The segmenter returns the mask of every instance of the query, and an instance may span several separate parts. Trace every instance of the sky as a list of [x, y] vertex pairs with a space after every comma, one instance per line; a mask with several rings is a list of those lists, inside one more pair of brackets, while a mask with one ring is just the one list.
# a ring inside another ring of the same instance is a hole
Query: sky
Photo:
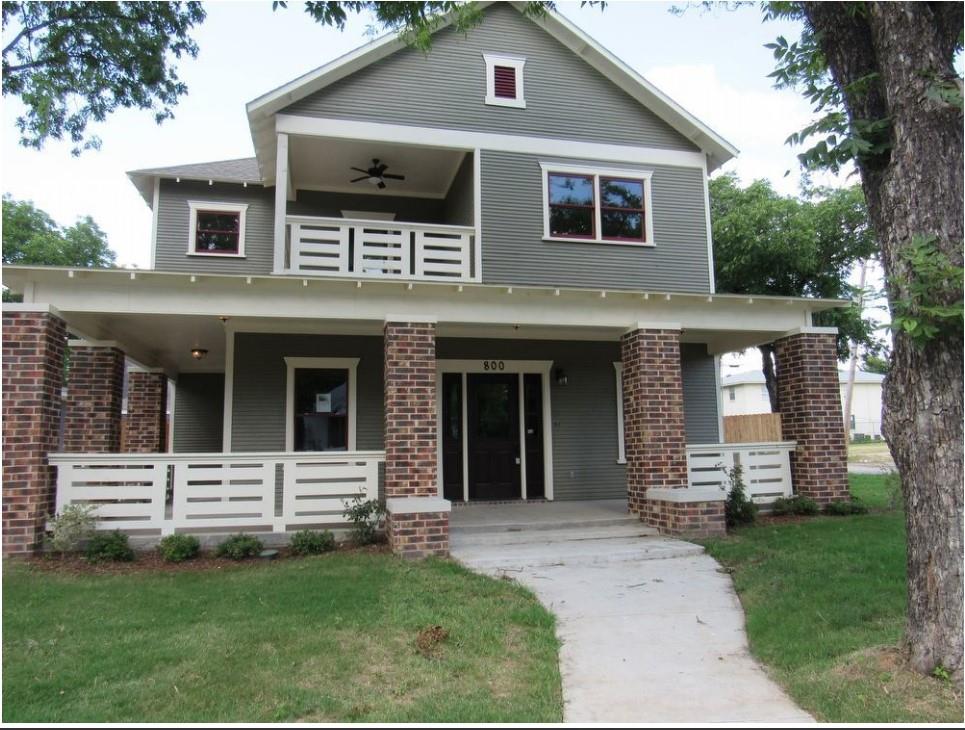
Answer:
[[[253, 150], [245, 112], [245, 103], [367, 42], [372, 37], [369, 18], [354, 17], [343, 32], [315, 24], [296, 1], [274, 12], [270, 0], [250, 2], [206, 2], [207, 21], [193, 33], [201, 51], [196, 59], [183, 59], [177, 68], [190, 90], [175, 109], [175, 118], [157, 126], [150, 111], [121, 110], [91, 129], [102, 138], [102, 148], [71, 157], [69, 143], [49, 143], [40, 151], [20, 147], [15, 122], [20, 110], [18, 101], [4, 98], [0, 175], [2, 190], [17, 199], [29, 199], [63, 225], [70, 225], [81, 215], [91, 215], [106, 233], [121, 266], [149, 267], [151, 215], [149, 209], [124, 173], [133, 169], [252, 156]], [[671, 3], [610, 1], [605, 10], [564, 1], [557, 4], [561, 12], [681, 105], [739, 148], [741, 154], [721, 169], [736, 172], [744, 183], [766, 177], [781, 193], [797, 193], [800, 176], [796, 152], [783, 141], [813, 119], [808, 104], [796, 91], [775, 89], [767, 76], [773, 69], [773, 55], [763, 46], [778, 36], [796, 37], [800, 29], [788, 22], [763, 23], [756, 3], [733, 11], [690, 8], [680, 16], [670, 13]], [[857, 177], [819, 180], [828, 184], [852, 184]]]

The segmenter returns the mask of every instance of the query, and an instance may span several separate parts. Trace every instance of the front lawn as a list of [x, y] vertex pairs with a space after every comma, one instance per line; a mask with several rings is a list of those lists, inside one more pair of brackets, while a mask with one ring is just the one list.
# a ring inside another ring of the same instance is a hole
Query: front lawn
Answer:
[[848, 458], [849, 462], [873, 465], [879, 465], [883, 467], [889, 466], [893, 466], [893, 460], [887, 445], [883, 440], [859, 443], [848, 443]]
[[894, 482], [885, 475], [851, 475], [852, 491], [873, 510], [867, 515], [848, 517], [820, 517], [794, 522], [773, 523], [742, 529], [727, 538], [705, 541], [709, 554], [734, 570], [733, 579], [745, 610], [751, 650], [802, 707], [824, 722], [962, 722], [962, 697], [947, 683], [903, 670], [895, 649], [902, 635], [906, 607], [904, 514], [891, 506]]
[[[561, 695], [553, 617], [526, 590], [513, 583], [482, 577], [446, 561], [406, 562], [384, 554], [340, 553], [319, 557], [201, 571], [107, 575], [68, 575], [8, 562], [3, 575], [3, 722], [12, 722], [410, 722], [561, 722]], [[438, 625], [449, 633], [445, 641], [417, 649], [419, 630]]]

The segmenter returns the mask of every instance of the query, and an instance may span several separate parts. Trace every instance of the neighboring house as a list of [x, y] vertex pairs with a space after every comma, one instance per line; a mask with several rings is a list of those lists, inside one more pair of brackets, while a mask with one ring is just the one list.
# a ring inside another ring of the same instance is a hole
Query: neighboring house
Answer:
[[90, 423], [114, 417], [113, 400], [92, 402], [78, 384], [68, 452], [107, 452], [103, 457], [58, 456], [58, 504], [85, 494], [105, 497], [104, 479], [142, 475], [149, 500], [106, 506], [115, 526], [151, 529], [288, 529], [341, 521], [342, 498], [357, 493], [386, 496], [392, 549], [409, 554], [446, 553], [450, 505], [467, 501], [624, 499], [641, 518], [671, 534], [722, 532], [719, 355], [774, 341], [786, 363], [789, 411], [799, 413], [783, 435], [799, 449], [791, 465], [797, 489], [824, 501], [847, 493], [843, 445], [826, 441], [829, 408], [838, 413], [833, 330], [811, 327], [811, 314], [838, 306], [842, 301], [729, 295], [714, 288], [707, 176], [735, 155], [736, 149], [557, 13], [528, 18], [516, 3], [487, 5], [482, 23], [465, 35], [442, 25], [428, 54], [405, 47], [396, 37], [377, 40], [248, 103], [254, 158], [136, 170], [129, 175], [154, 215], [150, 271], [4, 267], [4, 283], [24, 295], [26, 304], [4, 310], [7, 331], [30, 325], [19, 348], [42, 347], [41, 333], [65, 328], [85, 336], [90, 357], [71, 360], [109, 383], [124, 353], [147, 368], [132, 378], [128, 430], [141, 452], [162, 451], [163, 380], [176, 380], [172, 455], [126, 457]]
[[[881, 437], [882, 391], [883, 375], [856, 370], [854, 382], [849, 431], [851, 438], [865, 436], [877, 439]], [[759, 370], [723, 375], [721, 382], [723, 397], [723, 416], [771, 413], [770, 402], [763, 374]], [[842, 405], [842, 422], [847, 393], [848, 371], [839, 369], [840, 397]]]

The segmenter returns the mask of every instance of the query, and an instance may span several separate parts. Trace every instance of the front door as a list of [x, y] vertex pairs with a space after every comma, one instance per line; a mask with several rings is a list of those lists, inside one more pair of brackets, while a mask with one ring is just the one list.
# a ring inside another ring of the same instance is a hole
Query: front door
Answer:
[[469, 498], [477, 500], [521, 499], [519, 400], [519, 376], [515, 374], [468, 374], [467, 379], [467, 415]]

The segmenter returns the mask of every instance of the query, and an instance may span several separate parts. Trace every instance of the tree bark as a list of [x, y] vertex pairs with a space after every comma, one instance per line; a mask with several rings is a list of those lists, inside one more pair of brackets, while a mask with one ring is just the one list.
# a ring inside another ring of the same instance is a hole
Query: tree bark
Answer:
[[777, 381], [775, 373], [774, 357], [775, 349], [773, 344], [769, 343], [758, 347], [762, 357], [762, 369], [765, 380], [765, 385], [768, 395], [772, 413], [780, 413], [780, 405], [777, 386]]
[[[806, 16], [815, 31], [836, 83], [843, 91], [850, 119], [890, 119], [890, 149], [887, 153], [857, 160], [873, 226], [879, 238], [889, 303], [909, 298], [908, 285], [916, 276], [899, 253], [917, 235], [935, 235], [937, 248], [959, 267], [963, 259], [963, 146], [961, 109], [926, 97], [927, 89], [935, 77], [953, 77], [952, 52], [963, 22], [962, 3], [817, 3], [804, 3]], [[918, 346], [904, 333], [895, 331], [891, 367], [884, 384], [883, 431], [901, 477], [906, 512], [908, 585], [908, 617], [906, 640], [910, 663], [925, 674], [940, 666], [961, 679], [963, 655], [963, 340], [960, 330]], [[866, 94], [847, 90], [848, 84], [870, 73], [879, 74]]]

